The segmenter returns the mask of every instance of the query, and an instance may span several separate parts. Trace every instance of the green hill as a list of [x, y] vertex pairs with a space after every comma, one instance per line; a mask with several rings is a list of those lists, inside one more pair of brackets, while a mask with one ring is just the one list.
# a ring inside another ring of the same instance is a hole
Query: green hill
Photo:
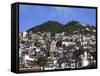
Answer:
[[77, 33], [86, 34], [94, 34], [96, 33], [92, 30], [95, 30], [97, 28], [95, 26], [91, 26], [87, 24], [88, 25], [84, 26], [81, 24], [79, 23], [81, 22], [75, 21], [71, 21], [64, 25], [56, 21], [48, 21], [42, 24], [31, 28], [27, 30], [27, 32], [32, 31], [33, 33], [40, 32], [51, 32], [51, 34], [60, 33], [61, 32], [65, 32], [69, 34]]
[[26, 31], [29, 32], [29, 31], [36, 32], [52, 32], [50, 33], [54, 34], [58, 32], [62, 32], [62, 28], [63, 30], [64, 26], [58, 22], [54, 21], [48, 21], [44, 23], [35, 27], [33, 27]]

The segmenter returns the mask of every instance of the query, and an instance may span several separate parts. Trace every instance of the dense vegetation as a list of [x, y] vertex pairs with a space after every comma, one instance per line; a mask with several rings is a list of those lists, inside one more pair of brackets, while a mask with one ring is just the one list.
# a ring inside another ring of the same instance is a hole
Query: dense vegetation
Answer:
[[[80, 25], [80, 22], [76, 21], [71, 21], [64, 25], [56, 21], [48, 21], [42, 24], [31, 28], [26, 31], [29, 32], [29, 31], [36, 32], [51, 32], [53, 34], [63, 32], [70, 33], [71, 34], [75, 33], [88, 34], [94, 34], [96, 33], [92, 30], [95, 30], [97, 28], [95, 26], [91, 26], [88, 24], [87, 23], [84, 27], [81, 23]], [[90, 30], [85, 29], [87, 28]]]

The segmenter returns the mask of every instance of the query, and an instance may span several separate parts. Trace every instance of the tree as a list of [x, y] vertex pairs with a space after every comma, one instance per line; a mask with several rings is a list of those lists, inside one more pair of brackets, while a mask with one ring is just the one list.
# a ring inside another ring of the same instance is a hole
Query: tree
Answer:
[[78, 58], [80, 55], [80, 54], [79, 50], [75, 50], [73, 54], [74, 54], [74, 58]]
[[76, 51], [80, 54], [78, 55], [80, 55], [84, 53], [85, 51], [89, 53], [91, 51], [87, 48], [80, 47], [79, 50]]
[[47, 58], [43, 56], [42, 56], [37, 59], [37, 63], [41, 68], [42, 66], [44, 71], [44, 68], [47, 64]]
[[57, 41], [56, 45], [57, 47], [61, 47], [62, 45], [62, 41]]

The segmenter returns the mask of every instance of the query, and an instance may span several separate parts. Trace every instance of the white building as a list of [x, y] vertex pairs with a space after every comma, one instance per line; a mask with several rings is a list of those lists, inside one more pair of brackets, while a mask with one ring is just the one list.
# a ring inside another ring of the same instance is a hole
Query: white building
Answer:
[[53, 40], [51, 43], [50, 50], [50, 52], [54, 52], [56, 49], [56, 41]]
[[23, 37], [26, 37], [27, 33], [28, 32], [23, 32]]
[[75, 45], [75, 42], [72, 42], [62, 41], [62, 45], [68, 46], [73, 45]]
[[25, 55], [25, 61], [34, 61], [34, 58], [30, 58], [29, 55]]
[[82, 42], [81, 41], [81, 45], [87, 45], [89, 43], [86, 41]]
[[81, 55], [82, 63], [83, 68], [84, 67], [89, 65], [89, 62], [87, 58], [88, 58], [88, 55], [86, 51], [85, 51], [83, 55]]

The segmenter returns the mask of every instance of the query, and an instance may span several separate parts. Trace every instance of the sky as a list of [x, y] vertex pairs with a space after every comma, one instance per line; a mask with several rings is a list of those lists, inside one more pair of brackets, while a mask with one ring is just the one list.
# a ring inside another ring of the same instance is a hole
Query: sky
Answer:
[[26, 31], [27, 30], [32, 27], [39, 25], [49, 20], [54, 21], [56, 21], [62, 24], [66, 24], [68, 22], [73, 20], [75, 21], [79, 21], [83, 23], [88, 23], [86, 24], [94, 25], [95, 27], [96, 23], [96, 9], [84, 8], [67, 7], [49, 6], [41, 6], [37, 5], [39, 6], [35, 5], [20, 5], [19, 8], [19, 31], [22, 32]]

